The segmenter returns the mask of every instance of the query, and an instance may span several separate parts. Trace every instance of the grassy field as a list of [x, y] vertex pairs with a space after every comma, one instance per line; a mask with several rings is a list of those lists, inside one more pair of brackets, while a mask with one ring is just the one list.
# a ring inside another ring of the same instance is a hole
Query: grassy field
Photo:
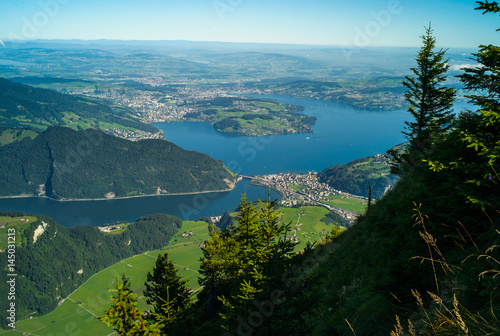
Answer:
[[293, 190], [298, 191], [302, 190], [307, 189], [307, 187], [300, 185], [292, 185], [289, 187]]
[[364, 171], [370, 171], [369, 178], [376, 178], [389, 175], [390, 173], [390, 168], [385, 162], [385, 161], [379, 158], [375, 159], [374, 157], [370, 157], [367, 161], [361, 162], [356, 164], [349, 168], [350, 173], [355, 170]]
[[[199, 288], [197, 281], [199, 265], [199, 259], [202, 255], [201, 250], [197, 245], [204, 241], [208, 238], [208, 224], [204, 222], [184, 222], [182, 227], [164, 249], [152, 251], [125, 259], [94, 275], [74, 292], [54, 311], [44, 316], [21, 320], [16, 325], [16, 331], [5, 330], [0, 332], [1, 336], [27, 335], [50, 336], [71, 336], [75, 335], [85, 336], [90, 335], [94, 336], [109, 335], [115, 331], [97, 320], [97, 316], [103, 314], [111, 305], [109, 289], [116, 288], [116, 278], [121, 276], [124, 271], [129, 278], [133, 289], [138, 294], [139, 302], [139, 307], [142, 311], [149, 309], [142, 295], [147, 272], [152, 271], [159, 253], [166, 250], [176, 266], [180, 276], [186, 279], [190, 287], [195, 290]], [[192, 232], [191, 236], [182, 237], [182, 234]]]
[[[139, 302], [139, 308], [143, 311], [149, 309], [142, 294], [147, 273], [152, 270], [159, 253], [167, 251], [177, 268], [180, 276], [186, 279], [190, 287], [195, 291], [199, 289], [197, 280], [202, 252], [199, 245], [208, 239], [208, 224], [204, 222], [184, 222], [182, 227], [165, 248], [140, 254], [123, 260], [94, 275], [74, 292], [54, 311], [46, 315], [18, 321], [15, 331], [8, 330], [0, 331], [1, 336], [27, 335], [48, 336], [83, 336], [90, 335], [94, 336], [109, 335], [113, 333], [113, 329], [98, 321], [97, 317], [104, 313], [111, 305], [109, 290], [116, 287], [116, 278], [125, 272], [130, 281], [134, 292], [138, 294]], [[287, 234], [291, 236], [296, 235], [299, 240], [298, 250], [303, 249], [308, 242], [321, 241], [323, 234], [327, 234], [332, 227], [320, 221], [328, 212], [327, 208], [319, 207], [305, 206], [298, 208], [279, 208], [283, 213], [283, 221], [292, 222], [291, 228], [298, 230]], [[5, 220], [8, 225], [18, 225], [19, 218], [9, 223]]]
[[367, 201], [355, 198], [346, 198], [342, 196], [336, 195], [332, 195], [327, 197], [330, 201], [323, 202], [330, 205], [336, 207], [352, 212], [361, 213], [365, 212], [367, 205]]
[[33, 216], [15, 217], [14, 218], [1, 216], [0, 219], [0, 250], [4, 250], [8, 244], [8, 230], [14, 228], [16, 231], [16, 244], [19, 244], [21, 241], [22, 234], [25, 229], [29, 227], [30, 224], [37, 220], [37, 218]]
[[38, 133], [32, 130], [21, 130], [7, 129], [0, 133], [0, 146], [2, 146], [16, 141], [20, 141], [25, 138], [27, 137], [34, 138], [38, 135]]
[[328, 234], [332, 228], [331, 226], [321, 221], [329, 211], [325, 207], [309, 206], [303, 206], [299, 208], [285, 208], [281, 207], [280, 209], [283, 213], [283, 222], [292, 222], [291, 228], [297, 230], [294, 232], [288, 233], [288, 235], [295, 236], [299, 239], [299, 243], [296, 249], [301, 250], [306, 246], [308, 242], [313, 243], [323, 241], [323, 235]]

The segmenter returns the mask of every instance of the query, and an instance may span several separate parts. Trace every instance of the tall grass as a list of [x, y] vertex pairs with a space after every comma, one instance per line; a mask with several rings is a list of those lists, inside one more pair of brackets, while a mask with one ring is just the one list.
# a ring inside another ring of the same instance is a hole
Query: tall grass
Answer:
[[[396, 323], [389, 335], [394, 336], [443, 335], [500, 335], [499, 321], [496, 314], [499, 308], [499, 302], [494, 302], [494, 295], [497, 287], [490, 289], [490, 300], [488, 309], [473, 309], [459, 301], [460, 290], [465, 289], [458, 286], [459, 279], [465, 275], [460, 273], [465, 272], [461, 266], [468, 260], [472, 260], [476, 265], [482, 259], [488, 260], [500, 267], [500, 260], [493, 254], [500, 245], [494, 245], [487, 247], [484, 253], [480, 253], [476, 258], [471, 258], [475, 255], [468, 255], [458, 266], [448, 263], [438, 247], [437, 240], [426, 230], [425, 221], [428, 217], [421, 214], [420, 205], [415, 206], [415, 225], [419, 225], [422, 229], [419, 233], [428, 248], [429, 257], [417, 256], [413, 258], [431, 263], [436, 289], [436, 293], [427, 291], [425, 300], [417, 290], [411, 290], [416, 301], [418, 309], [407, 321], [404, 326], [400, 318], [396, 315]], [[480, 251], [478, 246], [465, 227], [459, 223], [461, 229], [457, 229], [457, 235], [454, 241], [464, 252], [468, 246], [473, 246], [476, 251]], [[483, 280], [490, 280], [496, 278], [500, 273], [499, 269], [486, 269], [474, 275]], [[451, 295], [441, 290], [442, 284], [451, 285]], [[464, 288], [469, 292], [478, 292], [480, 288]], [[436, 270], [440, 266], [444, 271], [440, 277]], [[500, 236], [500, 231], [495, 229], [496, 233]], [[495, 223], [490, 221], [493, 228]], [[477, 268], [484, 266], [480, 264]]]

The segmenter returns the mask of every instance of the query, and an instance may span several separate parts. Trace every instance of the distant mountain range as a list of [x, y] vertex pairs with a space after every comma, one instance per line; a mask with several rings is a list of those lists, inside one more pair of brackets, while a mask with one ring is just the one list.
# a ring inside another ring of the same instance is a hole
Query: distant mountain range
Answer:
[[103, 199], [108, 198], [226, 190], [234, 186], [235, 179], [233, 173], [228, 170], [222, 162], [202, 153], [185, 150], [166, 140], [151, 139], [134, 142], [109, 135], [101, 131], [92, 129], [76, 131], [69, 128], [56, 126], [52, 127], [34, 137], [26, 136], [20, 141], [14, 141], [0, 147], [0, 162], [2, 162], [2, 173], [0, 177], [0, 196], [42, 196], [60, 200], [69, 199]]

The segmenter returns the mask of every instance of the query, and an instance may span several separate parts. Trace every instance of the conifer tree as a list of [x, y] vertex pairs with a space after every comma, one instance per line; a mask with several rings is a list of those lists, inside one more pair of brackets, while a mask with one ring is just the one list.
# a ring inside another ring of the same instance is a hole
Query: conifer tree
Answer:
[[158, 323], [148, 323], [143, 316], [143, 313], [138, 310], [137, 305], [137, 295], [130, 290], [130, 284], [124, 273], [122, 277], [124, 283], [120, 283], [119, 278], [116, 279], [116, 288], [109, 291], [117, 294], [111, 296], [111, 299], [114, 303], [111, 308], [98, 318], [101, 321], [114, 328], [119, 335], [134, 336], [160, 336], [162, 325]]
[[279, 212], [275, 210], [276, 201], [261, 202], [257, 205], [249, 203], [244, 196], [238, 208], [236, 223], [231, 224], [225, 231], [221, 232], [213, 226], [210, 233], [210, 239], [206, 241], [203, 250], [204, 255], [202, 259], [199, 282], [204, 288], [199, 297], [201, 301], [207, 303], [208, 318], [215, 319], [218, 312], [221, 325], [227, 330], [233, 330], [238, 322], [238, 316], [246, 316], [253, 308], [252, 303], [267, 292], [273, 286], [281, 283], [281, 278], [294, 253], [295, 243], [284, 238], [290, 227], [290, 223], [283, 223]]
[[110, 290], [110, 292], [117, 293], [110, 298], [114, 303], [110, 309], [98, 319], [108, 324], [108, 326], [112, 326], [120, 335], [126, 335], [133, 329], [137, 316], [137, 296], [133, 293], [122, 283], [121, 284], [117, 276], [116, 283], [116, 289]]
[[[449, 67], [448, 63], [449, 59], [444, 59], [446, 50], [435, 51], [436, 39], [432, 35], [432, 30], [430, 26], [425, 28], [425, 34], [421, 36], [423, 44], [416, 58], [417, 66], [411, 69], [415, 76], [406, 76], [403, 84], [406, 88], [405, 98], [408, 104], [408, 111], [414, 119], [410, 122], [406, 122], [406, 132], [403, 132], [411, 142], [417, 141], [421, 142], [431, 137], [433, 132], [450, 129], [453, 118], [453, 111], [452, 107], [456, 92], [454, 88], [443, 86], [446, 80], [446, 73]], [[410, 145], [416, 146], [418, 144], [414, 143]]]
[[147, 297], [147, 303], [154, 305], [154, 309], [153, 320], [161, 320], [166, 326], [170, 324], [182, 314], [181, 312], [188, 306], [190, 298], [189, 289], [185, 281], [177, 274], [177, 270], [171, 260], [169, 260], [167, 251], [165, 255], [159, 254], [155, 265], [152, 272], [148, 272], [145, 284], [144, 296]]
[[126, 272], [123, 272], [121, 278], [123, 289], [131, 292], [132, 291], [131, 288], [130, 281], [127, 277], [125, 273]]
[[[454, 126], [454, 130], [440, 146], [444, 149], [439, 151], [429, 161], [429, 165], [432, 170], [444, 173], [455, 178], [451, 187], [458, 189], [460, 193], [471, 202], [483, 207], [498, 207], [500, 193], [492, 193], [491, 190], [497, 190], [500, 183], [500, 68], [500, 47], [492, 45], [481, 45], [478, 52], [473, 55], [477, 66], [464, 69], [465, 73], [459, 76], [465, 87], [470, 93], [468, 97], [471, 103], [477, 107], [478, 111], [466, 111], [462, 113]], [[477, 10], [484, 10], [483, 14], [500, 12], [497, 2], [487, 2], [478, 2]]]
[[391, 148], [387, 153], [391, 161], [392, 173], [401, 174], [412, 165], [421, 162], [425, 151], [429, 148], [437, 134], [447, 131], [451, 128], [451, 123], [454, 118], [452, 108], [456, 93], [454, 88], [444, 86], [446, 79], [445, 75], [449, 67], [448, 61], [445, 57], [445, 50], [435, 50], [436, 40], [429, 25], [425, 30], [425, 34], [421, 36], [423, 44], [416, 57], [417, 66], [411, 69], [415, 76], [406, 76], [403, 84], [406, 88], [405, 99], [408, 104], [407, 109], [413, 120], [405, 122], [405, 131], [402, 132], [409, 141], [409, 146], [403, 154]]

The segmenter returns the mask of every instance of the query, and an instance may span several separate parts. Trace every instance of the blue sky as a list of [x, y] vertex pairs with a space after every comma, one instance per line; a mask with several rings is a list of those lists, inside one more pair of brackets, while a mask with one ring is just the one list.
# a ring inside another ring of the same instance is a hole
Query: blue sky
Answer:
[[475, 0], [307, 0], [107, 0], [0, 0], [0, 40], [69, 39], [172, 40], [278, 43], [365, 47], [386, 46], [420, 46], [423, 27], [431, 21], [439, 47], [456, 48], [475, 48], [480, 44], [500, 44], [500, 33], [495, 30], [500, 27], [500, 17], [495, 14], [482, 15], [480, 11], [475, 11]]

